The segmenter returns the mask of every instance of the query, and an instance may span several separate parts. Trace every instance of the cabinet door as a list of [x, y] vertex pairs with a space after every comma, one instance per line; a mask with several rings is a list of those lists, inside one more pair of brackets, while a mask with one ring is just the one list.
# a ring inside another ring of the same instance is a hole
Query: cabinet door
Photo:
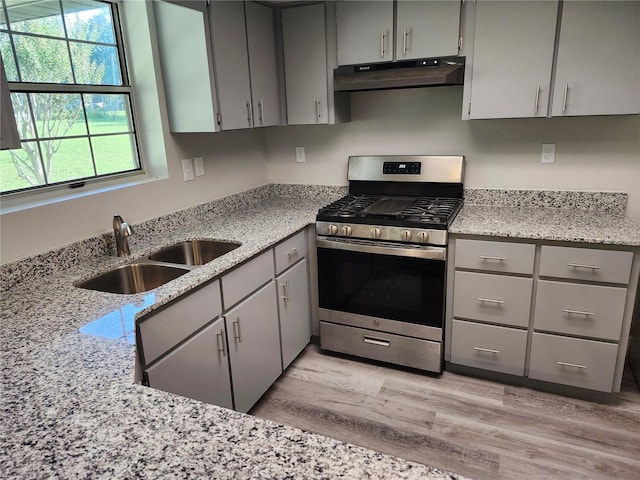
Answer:
[[479, 1], [477, 5], [473, 65], [470, 102], [470, 119], [493, 118], [544, 117], [547, 113], [558, 3], [558, 1], [530, 2]]
[[[211, 24], [218, 91], [218, 96], [221, 119], [221, 129], [225, 130], [249, 128], [252, 126], [251, 96], [251, 87], [250, 83], [244, 8], [243, 3], [234, 1], [217, 1], [211, 3], [209, 12]], [[186, 59], [190, 59], [189, 54], [185, 54]]]
[[345, 1], [337, 3], [337, 27], [338, 65], [345, 65], [389, 61], [393, 60], [392, 46], [393, 42], [393, 1]]
[[283, 370], [289, 365], [305, 347], [309, 343], [311, 334], [310, 321], [308, 279], [307, 261], [304, 259], [276, 279], [278, 294]]
[[253, 123], [254, 127], [263, 126], [272, 126], [280, 124], [280, 108], [275, 39], [273, 8], [253, 2], [245, 3], [247, 36], [253, 110]]
[[147, 379], [151, 387], [227, 408], [233, 408], [232, 401], [229, 368], [226, 346], [225, 325], [223, 319], [219, 319], [186, 342], [150, 368], [146, 370]]
[[640, 112], [640, 1], [587, 1], [581, 2], [564, 2], [558, 47], [556, 72], [552, 112], [553, 116], [625, 114], [636, 114]]
[[154, 15], [156, 26], [159, 52], [170, 127], [172, 132], [216, 132], [215, 109], [215, 86], [213, 74], [208, 27], [206, 20], [206, 3], [202, 1], [194, 1], [187, 7], [167, 2], [153, 2]]
[[305, 124], [328, 123], [327, 66], [326, 51], [325, 8], [323, 4], [296, 7], [282, 10], [282, 23], [288, 124]]
[[460, 15], [460, 3], [456, 1], [430, 1], [426, 2], [399, 0], [397, 6], [396, 55], [397, 60], [444, 56], [453, 56], [458, 54], [458, 50]]
[[275, 282], [270, 283], [228, 312], [225, 317], [228, 332], [231, 372], [233, 380], [234, 390], [235, 409], [246, 413], [274, 382], [282, 371]]

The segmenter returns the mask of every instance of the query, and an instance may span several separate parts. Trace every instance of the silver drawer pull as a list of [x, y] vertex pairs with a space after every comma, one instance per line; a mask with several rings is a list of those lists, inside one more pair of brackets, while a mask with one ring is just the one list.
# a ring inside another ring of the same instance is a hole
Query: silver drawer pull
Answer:
[[571, 309], [564, 309], [563, 311], [564, 313], [578, 315], [591, 316], [595, 315], [595, 313], [586, 311], [575, 310]]
[[288, 257], [289, 259], [295, 256], [299, 253], [300, 253], [300, 249], [296, 248], [294, 248], [288, 252]]
[[485, 303], [489, 303], [501, 305], [505, 303], [505, 301], [501, 300], [492, 299], [480, 297], [479, 298], [478, 296], [477, 301]]
[[474, 346], [473, 349], [477, 351], [484, 352], [486, 352], [496, 354], [500, 354], [500, 350], [490, 349], [487, 348]]
[[240, 319], [238, 316], [235, 321], [232, 322], [234, 335], [234, 338], [237, 339], [238, 343], [241, 343]]
[[482, 260], [489, 260], [502, 261], [506, 261], [507, 259], [507, 257], [489, 256], [484, 255], [480, 255], [479, 258]]
[[224, 331], [221, 329], [219, 333], [216, 334], [216, 337], [218, 345], [218, 351], [221, 352], [224, 357], [226, 357], [226, 351], [224, 337]]
[[557, 361], [556, 363], [561, 366], [565, 366], [570, 367], [581, 369], [587, 369], [587, 366], [583, 365], [570, 363], [561, 361]]
[[582, 268], [596, 270], [598, 270], [602, 267], [595, 265], [582, 264], [574, 263], [569, 263], [568, 265], [569, 267], [578, 268]]
[[366, 343], [380, 346], [389, 347], [390, 347], [390, 341], [388, 340], [380, 339], [372, 337], [363, 336], [363, 342]]

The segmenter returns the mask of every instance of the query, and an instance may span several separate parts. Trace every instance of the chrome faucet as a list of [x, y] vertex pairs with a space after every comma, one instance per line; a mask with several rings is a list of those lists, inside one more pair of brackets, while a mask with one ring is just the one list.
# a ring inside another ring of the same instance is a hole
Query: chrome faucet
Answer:
[[113, 219], [113, 223], [114, 233], [116, 243], [117, 255], [120, 256], [130, 256], [130, 250], [128, 241], [128, 237], [132, 235], [133, 231], [131, 227], [128, 223], [124, 222], [120, 215], [115, 215]]

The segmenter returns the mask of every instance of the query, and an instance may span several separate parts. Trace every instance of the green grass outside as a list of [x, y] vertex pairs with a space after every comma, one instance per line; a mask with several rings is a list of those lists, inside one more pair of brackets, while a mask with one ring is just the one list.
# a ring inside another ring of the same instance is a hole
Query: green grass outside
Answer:
[[[51, 183], [76, 179], [94, 175], [89, 146], [88, 138], [62, 140], [61, 146], [52, 163], [52, 171], [49, 179]], [[121, 171], [130, 170], [136, 167], [134, 160], [135, 156], [132, 150], [131, 136], [127, 134], [106, 137], [91, 137], [98, 175]], [[124, 112], [117, 112], [113, 116], [111, 112], [89, 115], [89, 127], [92, 134], [124, 132], [130, 130]], [[5, 192], [33, 186], [19, 176], [12, 159], [11, 151], [0, 151], [0, 191]], [[66, 135], [86, 135], [86, 127], [84, 122], [77, 122]]]

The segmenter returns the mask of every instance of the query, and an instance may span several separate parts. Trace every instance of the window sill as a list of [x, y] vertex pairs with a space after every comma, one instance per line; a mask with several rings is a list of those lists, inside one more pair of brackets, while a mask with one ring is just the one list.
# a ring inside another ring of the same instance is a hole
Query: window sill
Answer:
[[0, 205], [0, 215], [23, 211], [48, 205], [77, 199], [89, 196], [117, 190], [142, 185], [163, 179], [157, 176], [151, 176], [147, 173], [137, 173], [129, 176], [96, 182], [88, 183], [84, 187], [77, 189], [71, 189], [67, 187], [62, 187], [53, 189], [43, 192], [33, 191], [6, 195], [2, 199]]

